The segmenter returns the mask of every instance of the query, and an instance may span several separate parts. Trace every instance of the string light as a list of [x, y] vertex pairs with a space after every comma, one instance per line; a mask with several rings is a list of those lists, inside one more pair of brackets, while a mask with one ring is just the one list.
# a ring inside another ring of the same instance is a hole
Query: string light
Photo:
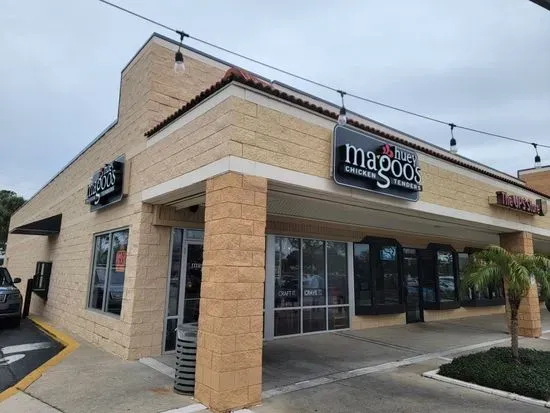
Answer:
[[534, 163], [534, 167], [536, 168], [540, 168], [541, 166], [541, 157], [540, 157], [538, 152], [537, 145], [536, 143], [532, 143], [533, 146], [535, 150], [536, 156], [535, 154]]
[[177, 32], [180, 36], [180, 44], [179, 44], [177, 52], [175, 54], [174, 72], [177, 73], [181, 73], [185, 71], [185, 67], [183, 54], [181, 51], [181, 49], [184, 37], [188, 36], [185, 32], [181, 31], [177, 31]]
[[344, 96], [347, 93], [341, 90], [336, 91], [340, 94], [341, 98], [341, 102], [342, 102], [338, 118], [338, 124], [342, 125], [346, 125], [347, 123], [347, 113], [345, 107], [344, 100]]
[[450, 152], [453, 153], [458, 153], [457, 142], [454, 136], [453, 130], [456, 126], [455, 124], [451, 123], [449, 123], [451, 133], [450, 146]]
[[[535, 157], [535, 163], [540, 164], [540, 158], [537, 148], [550, 148], [550, 145], [539, 144], [524, 140], [456, 124], [452, 124], [442, 120], [380, 102], [351, 93], [344, 92], [330, 86], [274, 66], [231, 50], [188, 34], [161, 23], [105, 0], [97, 0], [103, 3], [170, 31], [180, 35], [180, 48], [182, 44], [183, 37], [187, 37], [195, 41], [257, 64], [267, 68], [320, 87], [339, 93], [342, 98], [342, 107], [340, 108], [339, 123], [341, 119], [347, 121], [347, 112], [343, 104], [343, 96], [341, 92], [356, 99], [410, 115], [437, 123], [451, 126], [451, 135], [454, 128], [465, 130], [471, 132], [519, 143], [533, 145], [537, 153]], [[456, 153], [456, 140], [452, 135], [451, 140], [451, 152]], [[181, 55], [181, 62], [184, 70], [183, 59], [183, 55], [178, 47], [175, 64], [178, 64], [179, 52]], [[455, 144], [455, 151], [453, 151], [453, 139]]]

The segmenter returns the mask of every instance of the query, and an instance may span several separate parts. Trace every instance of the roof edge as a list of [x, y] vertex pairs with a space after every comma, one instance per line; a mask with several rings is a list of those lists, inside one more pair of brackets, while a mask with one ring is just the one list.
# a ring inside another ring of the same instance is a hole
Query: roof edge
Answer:
[[[271, 84], [247, 75], [247, 71], [230, 69], [222, 79], [200, 93], [171, 115], [144, 134], [148, 138], [162, 130], [184, 114], [230, 83], [235, 82], [252, 88], [281, 99], [331, 119], [337, 122], [338, 114], [322, 107], [274, 88]], [[487, 176], [492, 178], [531, 192], [545, 198], [550, 198], [549, 194], [544, 193], [519, 182], [513, 177], [506, 177], [447, 155], [438, 152], [432, 149], [407, 140], [398, 136], [391, 134], [356, 120], [348, 119], [347, 124], [367, 132], [372, 133], [383, 138], [442, 160]]]

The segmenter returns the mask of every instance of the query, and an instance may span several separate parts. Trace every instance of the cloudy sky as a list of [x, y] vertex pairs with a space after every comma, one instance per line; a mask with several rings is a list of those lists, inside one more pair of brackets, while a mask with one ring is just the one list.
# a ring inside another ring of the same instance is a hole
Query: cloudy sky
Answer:
[[[264, 6], [256, 1], [117, 0], [119, 4], [209, 41], [277, 66], [354, 93], [451, 122], [550, 145], [550, 12], [526, 0], [464, 0], [459, 2], [435, 0], [401, 0], [313, 1], [279, 0]], [[0, 189], [11, 189], [29, 198], [116, 117], [120, 71], [153, 31], [169, 35], [166, 31], [109, 7], [96, 0], [0, 0], [0, 15]], [[512, 174], [518, 169], [532, 167], [534, 154], [533, 147], [460, 131], [456, 131], [460, 154]], [[449, 128], [375, 106], [349, 100], [346, 106], [367, 116], [446, 148], [449, 141]], [[336, 102], [339, 98], [334, 94], [188, 40], [188, 44], [270, 78], [279, 80]], [[543, 163], [550, 163], [550, 149], [540, 149]]]

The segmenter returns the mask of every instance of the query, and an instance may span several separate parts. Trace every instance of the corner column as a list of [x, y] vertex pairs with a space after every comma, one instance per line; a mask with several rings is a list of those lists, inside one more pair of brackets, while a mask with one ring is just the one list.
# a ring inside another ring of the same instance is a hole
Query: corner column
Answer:
[[[522, 299], [520, 306], [518, 315], [519, 335], [527, 337], [539, 337], [541, 334], [541, 322], [540, 305], [538, 295], [537, 283], [532, 283], [527, 296]], [[500, 234], [500, 245], [507, 250], [514, 253], [522, 253], [531, 256], [534, 252], [532, 234], [527, 232], [516, 232], [514, 233], [504, 233]], [[507, 313], [508, 315], [508, 303], [506, 303]]]
[[205, 228], [197, 356], [195, 398], [215, 412], [223, 412], [259, 404], [261, 400], [264, 284], [265, 276], [265, 240], [267, 179], [232, 173], [227, 173], [207, 180], [206, 186]]

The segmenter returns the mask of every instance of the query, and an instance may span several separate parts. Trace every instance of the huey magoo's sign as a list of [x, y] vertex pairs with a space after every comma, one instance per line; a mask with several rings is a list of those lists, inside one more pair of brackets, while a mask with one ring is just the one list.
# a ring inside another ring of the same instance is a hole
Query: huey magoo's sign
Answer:
[[121, 156], [97, 171], [93, 175], [87, 189], [87, 194], [85, 202], [90, 205], [90, 211], [94, 211], [101, 208], [119, 201], [123, 198], [123, 193], [124, 156]]
[[415, 152], [379, 139], [369, 134], [359, 132], [343, 126], [337, 125], [333, 132], [333, 151], [334, 181], [338, 184], [379, 193], [412, 201], [417, 201], [422, 187], [421, 173], [418, 156]]

